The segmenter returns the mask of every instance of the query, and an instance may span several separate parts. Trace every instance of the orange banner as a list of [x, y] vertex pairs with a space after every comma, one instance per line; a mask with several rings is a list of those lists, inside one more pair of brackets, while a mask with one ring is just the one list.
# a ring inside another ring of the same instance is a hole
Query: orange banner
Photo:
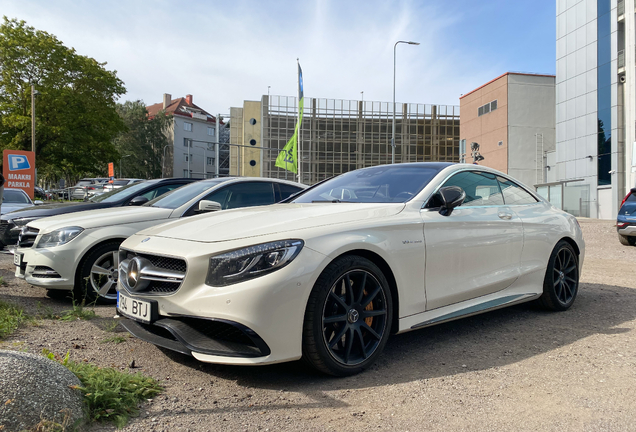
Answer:
[[34, 153], [30, 151], [8, 150], [3, 150], [3, 175], [5, 178], [5, 188], [15, 188], [24, 190], [33, 200], [34, 197], [35, 169], [35, 157]]
[[114, 163], [110, 162], [112, 163], [108, 163], [108, 177], [113, 178], [115, 176], [114, 171]]

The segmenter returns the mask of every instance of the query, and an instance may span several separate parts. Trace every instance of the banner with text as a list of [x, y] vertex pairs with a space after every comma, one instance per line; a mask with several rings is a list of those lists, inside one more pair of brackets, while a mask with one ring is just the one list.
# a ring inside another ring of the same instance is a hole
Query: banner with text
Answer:
[[35, 160], [34, 153], [30, 151], [8, 150], [3, 150], [3, 175], [5, 178], [5, 188], [15, 188], [24, 190], [32, 200], [34, 197], [35, 169]]

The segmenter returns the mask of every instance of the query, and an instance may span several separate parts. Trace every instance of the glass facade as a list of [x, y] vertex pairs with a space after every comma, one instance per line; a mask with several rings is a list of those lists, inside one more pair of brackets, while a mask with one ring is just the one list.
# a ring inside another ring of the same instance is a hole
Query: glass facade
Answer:
[[[389, 102], [382, 102], [305, 98], [299, 153], [303, 183], [311, 184], [348, 171], [364, 167], [391, 163], [391, 142], [393, 111]], [[397, 104], [395, 144], [395, 162], [438, 161], [459, 162], [459, 106], [412, 104]], [[275, 166], [276, 157], [294, 132], [297, 110], [295, 97], [270, 96], [269, 100], [264, 95], [262, 142], [265, 149], [263, 153], [263, 177], [293, 179], [293, 173]]]
[[611, 103], [612, 83], [611, 62], [612, 58], [611, 51], [611, 19], [610, 0], [597, 0], [597, 90], [598, 120], [597, 170], [598, 172], [598, 186], [611, 185], [611, 157], [612, 147], [611, 143], [612, 137], [611, 120], [612, 108]]

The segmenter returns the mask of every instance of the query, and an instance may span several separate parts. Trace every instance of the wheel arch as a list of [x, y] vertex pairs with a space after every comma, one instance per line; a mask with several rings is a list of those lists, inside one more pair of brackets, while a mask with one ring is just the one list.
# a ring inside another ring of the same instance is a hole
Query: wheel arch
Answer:
[[75, 279], [77, 280], [79, 272], [80, 272], [85, 262], [87, 257], [96, 249], [104, 244], [117, 242], [122, 243], [126, 240], [127, 237], [112, 237], [107, 239], [102, 240], [94, 244], [84, 252], [75, 269]]
[[339, 258], [345, 256], [360, 256], [369, 260], [378, 266], [388, 281], [392, 299], [393, 318], [391, 324], [391, 333], [393, 334], [397, 332], [399, 327], [399, 297], [396, 280], [392, 270], [386, 261], [378, 254], [372, 251], [365, 249], [355, 249], [346, 252], [334, 258], [334, 261]]
[[556, 246], [560, 241], [564, 241], [570, 244], [573, 248], [579, 258], [581, 253], [580, 249], [576, 241], [569, 237], [563, 237], [554, 245]]

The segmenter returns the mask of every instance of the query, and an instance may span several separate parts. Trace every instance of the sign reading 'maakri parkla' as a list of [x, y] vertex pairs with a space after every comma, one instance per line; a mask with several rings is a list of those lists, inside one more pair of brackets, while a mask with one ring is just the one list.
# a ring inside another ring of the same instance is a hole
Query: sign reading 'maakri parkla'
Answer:
[[35, 166], [34, 153], [30, 151], [8, 150], [3, 150], [3, 175], [5, 178], [5, 188], [15, 188], [24, 190], [33, 200], [34, 196]]

